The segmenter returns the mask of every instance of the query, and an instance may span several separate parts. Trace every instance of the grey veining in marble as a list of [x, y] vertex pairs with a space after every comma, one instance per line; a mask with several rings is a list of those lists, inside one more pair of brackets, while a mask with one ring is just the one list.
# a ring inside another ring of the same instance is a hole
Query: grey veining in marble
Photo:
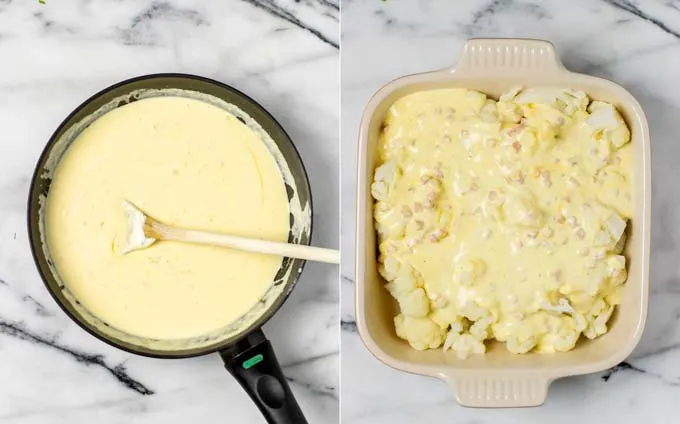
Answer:
[[[341, 239], [343, 259], [341, 286], [342, 348], [342, 405], [343, 423], [405, 423], [420, 422], [493, 423], [594, 422], [598, 416], [617, 423], [657, 423], [675, 422], [680, 411], [680, 211], [680, 105], [680, 1], [579, 0], [565, 1], [487, 0], [483, 1], [393, 0], [382, 2], [367, 0], [343, 1], [342, 47], [342, 218]], [[561, 58], [569, 69], [611, 79], [624, 86], [641, 102], [651, 126], [653, 179], [653, 222], [650, 308], [645, 332], [641, 343], [627, 361], [608, 371], [594, 375], [559, 380], [551, 386], [547, 403], [542, 408], [513, 410], [478, 410], [461, 408], [454, 403], [449, 387], [437, 380], [405, 374], [388, 368], [369, 355], [356, 333], [353, 315], [353, 246], [356, 132], [363, 107], [374, 91], [391, 79], [404, 75], [454, 65], [464, 41], [473, 37], [519, 37], [548, 39], [555, 43]]]
[[[308, 170], [314, 197], [314, 243], [333, 248], [339, 244], [338, 223], [339, 35], [339, 2], [335, 0], [84, 0], [58, 1], [0, 0], [0, 235], [0, 423], [38, 424], [49, 423], [153, 423], [216, 422], [259, 423], [264, 421], [254, 405], [222, 365], [217, 355], [181, 360], [156, 360], [134, 356], [113, 348], [91, 337], [69, 320], [47, 293], [32, 262], [26, 230], [26, 205], [30, 175], [44, 144], [64, 117], [90, 95], [124, 78], [156, 72], [189, 72], [221, 80], [251, 95], [277, 118], [295, 141]], [[339, 406], [338, 269], [310, 262], [289, 301], [265, 327], [293, 390], [311, 423], [337, 423]]]

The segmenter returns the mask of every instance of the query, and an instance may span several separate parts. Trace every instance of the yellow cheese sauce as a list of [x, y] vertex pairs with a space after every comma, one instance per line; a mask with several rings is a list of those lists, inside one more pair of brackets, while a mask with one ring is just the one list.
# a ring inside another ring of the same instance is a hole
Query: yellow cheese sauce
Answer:
[[98, 118], [76, 138], [55, 170], [45, 208], [46, 240], [57, 271], [68, 289], [83, 306], [104, 322], [124, 332], [144, 338], [177, 339], [199, 336], [228, 325], [253, 307], [271, 284], [281, 264], [281, 258], [215, 247], [161, 241], [146, 249], [122, 255], [126, 232], [126, 220], [122, 201], [127, 199], [155, 218], [172, 225], [282, 241], [287, 241], [289, 230], [289, 206], [283, 178], [271, 153], [256, 133], [230, 113], [206, 102], [178, 96], [161, 96], [137, 101], [113, 110]]
[[371, 189], [375, 202], [374, 215], [380, 242], [380, 272], [388, 282], [387, 288], [399, 302], [401, 312], [395, 319], [396, 333], [417, 349], [437, 348], [452, 349], [462, 358], [486, 351], [485, 340], [494, 339], [504, 343], [512, 353], [567, 351], [573, 348], [581, 334], [592, 339], [607, 332], [606, 324], [620, 298], [620, 288], [627, 278], [623, 251], [627, 221], [632, 215], [630, 172], [630, 132], [616, 109], [608, 103], [590, 100], [584, 92], [554, 88], [516, 88], [495, 101], [478, 92], [461, 89], [447, 89], [418, 92], [399, 99], [388, 111], [379, 141], [379, 162]]

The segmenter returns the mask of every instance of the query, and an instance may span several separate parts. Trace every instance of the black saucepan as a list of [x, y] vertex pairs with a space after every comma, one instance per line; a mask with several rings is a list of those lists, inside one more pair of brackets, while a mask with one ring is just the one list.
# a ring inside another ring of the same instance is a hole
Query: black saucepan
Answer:
[[100, 320], [86, 309], [69, 291], [55, 268], [42, 231], [46, 224], [41, 209], [50, 188], [50, 172], [78, 133], [99, 116], [109, 110], [143, 98], [158, 95], [186, 95], [212, 98], [235, 106], [245, 113], [237, 117], [243, 121], [256, 122], [273, 139], [283, 160], [278, 167], [287, 167], [289, 179], [284, 178], [292, 212], [297, 208], [307, 213], [291, 213], [289, 242], [309, 244], [311, 236], [311, 195], [306, 170], [292, 141], [281, 126], [265, 109], [240, 91], [219, 82], [197, 76], [181, 74], [156, 74], [131, 79], [112, 86], [98, 93], [86, 101], [67, 117], [52, 136], [40, 157], [31, 183], [28, 210], [28, 224], [32, 252], [40, 274], [48, 290], [66, 314], [85, 330], [106, 343], [132, 353], [157, 358], [184, 358], [218, 352], [224, 361], [225, 366], [244, 388], [270, 423], [307, 423], [294, 397], [278, 363], [271, 345], [260, 328], [283, 304], [292, 290], [304, 266], [304, 261], [284, 258], [280, 269], [270, 287], [256, 306], [234, 323], [213, 333], [185, 340], [162, 340], [144, 339], [121, 331]]

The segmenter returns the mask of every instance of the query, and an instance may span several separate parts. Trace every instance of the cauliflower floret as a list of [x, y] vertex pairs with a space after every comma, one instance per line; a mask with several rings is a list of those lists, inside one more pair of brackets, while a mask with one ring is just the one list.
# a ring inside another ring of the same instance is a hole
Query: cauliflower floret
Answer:
[[595, 170], [600, 170], [616, 159], [614, 152], [627, 144], [630, 140], [630, 132], [623, 120], [613, 105], [607, 103], [595, 101], [590, 105], [589, 109], [590, 113], [584, 121], [581, 127], [581, 131], [584, 137], [590, 138], [590, 145], [587, 150], [591, 159], [590, 163], [593, 165]]
[[384, 201], [388, 200], [390, 191], [394, 184], [397, 174], [398, 169], [396, 163], [392, 161], [388, 161], [376, 168], [374, 176], [374, 181], [371, 186], [371, 193], [374, 198], [379, 201]]
[[593, 101], [588, 108], [591, 116], [584, 122], [593, 128], [593, 136], [596, 141], [604, 141], [612, 145], [616, 150], [630, 141], [631, 134], [623, 119], [614, 106], [608, 103], [599, 101]]
[[488, 123], [494, 123], [498, 121], [498, 111], [496, 106], [496, 102], [492, 100], [487, 100], [485, 104], [480, 111], [479, 115], [483, 122]]
[[[388, 256], [384, 260], [379, 269], [380, 273], [388, 282], [385, 286], [393, 297], [399, 299], [414, 292], [422, 285], [422, 277], [414, 268], [407, 264], [402, 263], [394, 257]], [[425, 292], [420, 289], [423, 293]]]
[[619, 255], [612, 255], [607, 258], [607, 268], [608, 274], [610, 277], [611, 284], [618, 285], [625, 283], [627, 278], [626, 265], [625, 267], [626, 261], [625, 256]]
[[537, 342], [536, 336], [532, 335], [526, 338], [521, 338], [514, 336], [510, 336], [506, 342], [507, 349], [512, 353], [517, 354], [522, 354], [526, 353], [535, 347]]
[[614, 309], [613, 305], [609, 306], [597, 316], [593, 316], [592, 318], [588, 320], [588, 324], [587, 329], [583, 330], [583, 334], [590, 339], [593, 339], [606, 333], [607, 331], [607, 325], [606, 325], [612, 314]]
[[462, 325], [461, 317], [459, 315], [459, 311], [457, 307], [451, 303], [441, 308], [433, 308], [430, 313], [429, 317], [441, 327], [441, 328], [446, 329], [450, 326], [458, 325]]
[[589, 203], [584, 202], [580, 210], [576, 212], [577, 214], [578, 225], [585, 231], [585, 233], [591, 237], [600, 231], [602, 227], [602, 221], [601, 219]]
[[385, 286], [394, 298], [399, 298], [416, 290], [418, 286], [417, 280], [411, 272], [400, 274], [392, 281]]
[[378, 249], [380, 257], [380, 260], [382, 260], [382, 257], [393, 255], [399, 251], [401, 244], [399, 241], [387, 238], [389, 239], [379, 239]]
[[602, 312], [606, 310], [607, 306], [607, 305], [602, 298], [597, 298], [593, 303], [592, 307], [588, 313], [589, 316], [599, 316]]
[[510, 352], [519, 354], [528, 352], [534, 348], [542, 335], [546, 333], [547, 329], [546, 321], [550, 318], [547, 314], [539, 312], [526, 317], [505, 317], [504, 321], [502, 325], [493, 325], [492, 329], [497, 340], [506, 342], [506, 347]]
[[499, 99], [499, 102], [510, 102], [522, 91], [523, 87], [521, 86], [517, 86], [513, 87], [509, 90], [501, 95]]
[[382, 255], [381, 258], [382, 260], [379, 265], [379, 272], [385, 280], [390, 281], [395, 280], [402, 270], [402, 264], [396, 257], [387, 255]]
[[397, 209], [388, 207], [384, 208], [383, 207], [387, 202], [377, 202], [375, 208], [374, 215], [376, 223], [376, 228], [379, 234], [381, 240], [392, 239], [399, 239], [404, 233], [405, 228], [408, 222], [408, 218], [403, 216]]
[[389, 196], [389, 187], [387, 183], [383, 181], [374, 181], [371, 186], [371, 193], [374, 198], [379, 201], [386, 201]]
[[573, 318], [566, 316], [560, 317], [550, 317], [548, 320], [548, 330], [540, 340], [536, 350], [543, 352], [565, 352], [573, 349], [580, 336], [580, 331], [576, 331], [576, 323]]
[[491, 335], [490, 328], [493, 322], [493, 317], [487, 316], [476, 321], [470, 326], [469, 331], [470, 334], [479, 340], [484, 340], [488, 339]]
[[602, 226], [600, 230], [596, 232], [592, 242], [597, 246], [602, 246], [609, 250], [614, 250], [625, 231], [626, 226], [626, 222], [616, 211], [611, 211], [610, 215], [602, 221]]
[[540, 303], [540, 307], [542, 310], [556, 312], [565, 314], [574, 312], [574, 310], [566, 298], [559, 298], [555, 304], [551, 303], [549, 299], [547, 294], [543, 294]]
[[571, 306], [575, 310], [579, 313], [584, 314], [591, 310], [595, 299], [594, 297], [588, 294], [583, 291], [574, 291], [576, 292], [569, 293], [567, 297]]
[[518, 93], [513, 100], [516, 103], [521, 105], [536, 104], [546, 104], [551, 105], [568, 116], [573, 116], [581, 111], [585, 111], [590, 100], [585, 92], [577, 90], [553, 88], [529, 88]]
[[520, 326], [525, 317], [525, 314], [521, 312], [515, 312], [511, 313], [506, 313], [501, 315], [496, 322], [491, 325], [492, 337], [501, 342], [506, 341], [512, 331]]
[[525, 122], [536, 134], [536, 138], [542, 148], [550, 147], [554, 146], [555, 141], [561, 133], [564, 126], [570, 120], [568, 116], [552, 106], [541, 104], [528, 104], [523, 107], [526, 118]]
[[461, 333], [465, 331], [469, 328], [469, 321], [464, 318], [459, 316], [460, 317], [457, 317], [456, 321], [452, 322], [450, 327], [450, 331]]
[[474, 354], [484, 354], [486, 350], [484, 343], [470, 334], [461, 334], [452, 330], [447, 335], [444, 345], [444, 350], [452, 349], [460, 359], [465, 359]]
[[555, 341], [553, 345], [554, 349], [559, 352], [566, 352], [573, 349], [579, 338], [581, 333], [575, 330], [560, 330]]
[[388, 161], [376, 168], [374, 181], [382, 181], [387, 182], [390, 186], [393, 182], [397, 174], [398, 167], [394, 161]]
[[401, 314], [394, 317], [394, 322], [397, 335], [401, 338], [408, 341], [414, 349], [419, 350], [434, 349], [440, 347], [443, 342], [445, 331], [440, 328], [435, 322], [428, 318], [419, 318], [409, 317]]
[[465, 101], [465, 103], [468, 107], [466, 112], [472, 116], [478, 114], [486, 104], [488, 100], [486, 95], [478, 91], [474, 90], [464, 90], [467, 92], [465, 94], [467, 98]]
[[[521, 131], [517, 139], [516, 144], [513, 143], [513, 150], [515, 150], [519, 153], [526, 156], [530, 156], [534, 154], [538, 147], [538, 138], [534, 129], [526, 128]], [[543, 136], [540, 140], [544, 141]], [[554, 138], [554, 134], [552, 137]]]
[[522, 111], [520, 107], [514, 103], [510, 102], [499, 101], [497, 104], [497, 108], [499, 116], [504, 122], [508, 122], [519, 123], [522, 118]]
[[410, 317], [419, 318], [426, 317], [429, 312], [429, 300], [425, 292], [422, 288], [417, 288], [409, 293], [403, 294], [397, 298], [402, 314]]
[[624, 233], [626, 226], [626, 221], [619, 216], [615, 211], [605, 222], [605, 226], [611, 235], [613, 240], [618, 241]]
[[485, 316], [488, 315], [488, 311], [482, 308], [481, 308], [474, 300], [470, 299], [463, 304], [460, 310], [461, 315], [471, 321], [475, 321], [479, 320]]
[[517, 86], [502, 94], [499, 99], [496, 106], [500, 117], [503, 121], [508, 121], [516, 123], [519, 123], [523, 115], [521, 107], [513, 102], [515, 98], [522, 90], [522, 86]]
[[556, 305], [552, 304], [546, 299], [541, 303], [541, 309], [546, 311], [550, 311], [559, 313], [564, 314], [570, 314], [574, 320], [576, 328], [579, 332], [586, 328], [587, 324], [586, 320], [583, 315], [574, 309], [569, 303], [568, 299], [564, 298], [560, 298]]

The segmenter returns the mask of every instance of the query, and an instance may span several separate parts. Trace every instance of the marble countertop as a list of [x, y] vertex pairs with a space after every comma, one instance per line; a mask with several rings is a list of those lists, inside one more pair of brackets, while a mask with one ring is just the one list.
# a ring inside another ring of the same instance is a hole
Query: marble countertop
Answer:
[[[569, 1], [484, 0], [480, 1], [389, 0], [385, 2], [369, 0], [344, 0], [342, 32], [342, 205], [343, 211], [341, 233], [343, 257], [341, 295], [342, 311], [342, 423], [380, 423], [449, 422], [475, 424], [499, 423], [592, 422], [606, 412], [607, 421], [620, 423], [655, 422], [662, 423], [676, 421], [680, 394], [680, 241], [680, 169], [676, 163], [680, 157], [680, 83], [680, 1], [577, 0]], [[642, 103], [651, 127], [653, 174], [653, 223], [650, 308], [645, 332], [639, 346], [626, 361], [613, 369], [599, 374], [558, 380], [550, 388], [547, 403], [539, 408], [503, 410], [466, 409], [457, 405], [448, 386], [438, 380], [411, 375], [390, 369], [371, 356], [357, 335], [353, 313], [353, 248], [356, 134], [361, 113], [371, 94], [391, 79], [407, 74], [447, 67], [455, 63], [463, 43], [470, 37], [496, 37], [547, 38], [555, 43], [561, 58], [569, 69], [611, 79], [624, 86]]]
[[[37, 158], [52, 132], [70, 111], [95, 92], [118, 81], [138, 75], [161, 72], [193, 73], [223, 81], [251, 95], [274, 115], [293, 138], [306, 165], [314, 194], [315, 244], [335, 248], [339, 243], [338, 181], [339, 77], [339, 5], [337, 0], [222, 0], [100, 0], [48, 1], [2, 0], [0, 4], [0, 263], [0, 422], [9, 424], [76, 423], [264, 423], [257, 408], [223, 367], [218, 355], [182, 360], [155, 360], [127, 354], [96, 340], [70, 321], [46, 292], [31, 258], [26, 230], [26, 206], [30, 178]], [[338, 271], [335, 267], [309, 263], [289, 301], [265, 327], [302, 408], [312, 423], [337, 423], [339, 406]]]

